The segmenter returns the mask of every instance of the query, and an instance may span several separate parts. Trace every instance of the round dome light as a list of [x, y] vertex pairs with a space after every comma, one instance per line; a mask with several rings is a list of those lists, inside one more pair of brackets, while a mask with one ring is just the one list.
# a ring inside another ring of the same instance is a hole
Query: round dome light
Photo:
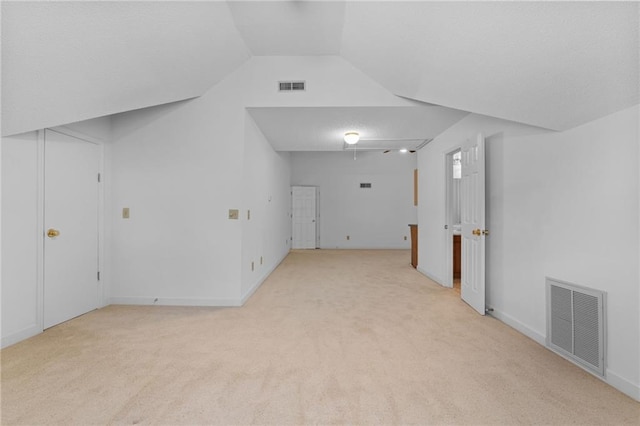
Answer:
[[344, 140], [347, 144], [351, 145], [355, 144], [359, 141], [360, 137], [359, 133], [355, 132], [346, 132], [344, 136]]

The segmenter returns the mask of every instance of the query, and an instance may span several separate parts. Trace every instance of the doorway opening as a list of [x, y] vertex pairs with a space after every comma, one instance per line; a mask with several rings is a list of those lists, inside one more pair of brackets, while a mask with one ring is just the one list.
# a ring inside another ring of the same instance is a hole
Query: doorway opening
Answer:
[[461, 148], [457, 148], [445, 155], [445, 182], [446, 188], [445, 213], [446, 217], [445, 232], [445, 249], [446, 269], [445, 282], [446, 286], [452, 288], [460, 295], [461, 289], [461, 265], [462, 261], [461, 240], [461, 191], [462, 169], [461, 165], [462, 153]]

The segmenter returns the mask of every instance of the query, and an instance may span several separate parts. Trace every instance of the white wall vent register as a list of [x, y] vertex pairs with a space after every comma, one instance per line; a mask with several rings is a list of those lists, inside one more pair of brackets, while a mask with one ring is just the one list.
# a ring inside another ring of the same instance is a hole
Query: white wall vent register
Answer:
[[305, 81], [282, 81], [278, 82], [279, 87], [279, 91], [283, 92], [284, 91], [302, 91], [306, 90], [306, 85]]
[[547, 331], [546, 344], [549, 348], [572, 361], [578, 365], [600, 376], [605, 377], [605, 345], [606, 337], [605, 333], [606, 293], [598, 290], [591, 289], [560, 281], [547, 277], [546, 282], [547, 304]]
[[372, 184], [370, 183], [360, 183], [360, 188], [372, 188]]

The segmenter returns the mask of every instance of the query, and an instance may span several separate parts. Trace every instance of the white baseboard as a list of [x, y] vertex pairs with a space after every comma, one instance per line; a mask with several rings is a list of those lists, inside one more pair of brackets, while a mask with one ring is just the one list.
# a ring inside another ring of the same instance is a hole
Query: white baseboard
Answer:
[[290, 252], [288, 251], [282, 254], [280, 259], [269, 268], [268, 268], [260, 279], [242, 296], [240, 302], [240, 306], [244, 305], [248, 300], [262, 284], [271, 274], [282, 262], [286, 258]]
[[417, 271], [421, 273], [433, 281], [440, 285], [444, 287], [448, 287], [443, 284], [443, 280], [440, 279], [440, 278], [433, 275], [425, 270], [419, 266], [415, 269], [417, 269]]
[[169, 306], [209, 306], [232, 307], [241, 306], [241, 300], [236, 298], [218, 299], [187, 298], [137, 297], [111, 297], [109, 300], [109, 304], [116, 305], [146, 305]]
[[[492, 316], [530, 338], [541, 345], [548, 349], [555, 354], [564, 358], [582, 368], [581, 366], [570, 359], [550, 350], [546, 345], [546, 336], [528, 327], [524, 324], [511, 316], [493, 308]], [[587, 370], [585, 371], [604, 381], [611, 386], [637, 401], [640, 401], [640, 385], [631, 382], [608, 369], [607, 369], [605, 378], [594, 374]]]
[[490, 314], [495, 318], [506, 324], [540, 344], [546, 347], [546, 336], [532, 329], [513, 317], [496, 309], [491, 306], [487, 307], [494, 310]]
[[620, 376], [608, 369], [606, 371], [606, 377], [605, 381], [610, 385], [635, 400], [640, 402], [640, 384], [635, 384]]
[[0, 346], [3, 348], [10, 346], [21, 341], [42, 333], [43, 329], [37, 325], [32, 325], [17, 332], [11, 334], [7, 336], [2, 336]]

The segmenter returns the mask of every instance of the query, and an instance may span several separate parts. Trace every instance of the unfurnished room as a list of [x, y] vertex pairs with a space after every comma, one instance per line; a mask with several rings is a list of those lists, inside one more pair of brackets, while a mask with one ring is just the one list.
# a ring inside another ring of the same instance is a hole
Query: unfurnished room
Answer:
[[58, 424], [265, 425], [345, 424], [528, 425], [638, 425], [640, 419], [640, 2], [293, 1], [1, 1], [0, 284], [0, 423], [10, 425]]

